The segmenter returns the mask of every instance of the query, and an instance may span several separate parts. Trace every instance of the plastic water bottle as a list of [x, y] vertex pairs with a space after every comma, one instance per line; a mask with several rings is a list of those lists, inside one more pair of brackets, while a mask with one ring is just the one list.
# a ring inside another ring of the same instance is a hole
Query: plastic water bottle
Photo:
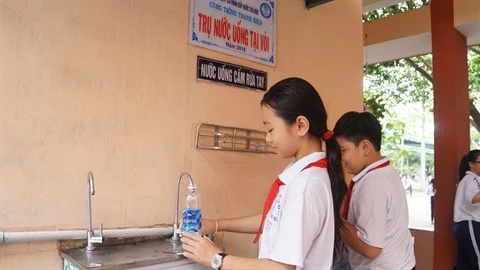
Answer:
[[202, 226], [201, 221], [201, 207], [200, 196], [198, 192], [195, 191], [197, 190], [196, 186], [188, 186], [188, 190], [189, 192], [186, 196], [186, 202], [184, 210], [182, 212], [182, 219], [183, 217], [182, 226], [182, 231], [194, 233], [201, 234], [201, 230]]

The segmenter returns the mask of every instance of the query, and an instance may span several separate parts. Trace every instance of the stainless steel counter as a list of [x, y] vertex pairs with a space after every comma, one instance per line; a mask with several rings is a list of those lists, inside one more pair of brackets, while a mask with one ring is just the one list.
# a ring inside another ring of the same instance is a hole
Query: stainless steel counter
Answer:
[[180, 243], [176, 244], [172, 243], [169, 239], [157, 239], [138, 243], [107, 246], [98, 246], [96, 250], [92, 252], [86, 252], [84, 248], [61, 252], [62, 257], [70, 262], [76, 267], [81, 270], [95, 269], [102, 270], [143, 269], [141, 270], [152, 269], [209, 269], [195, 263], [180, 255], [175, 255], [174, 251], [180, 249]]
[[134, 268], [128, 269], [131, 270], [171, 270], [175, 269], [188, 270], [204, 270], [213, 269], [209, 267], [208, 267], [198, 264], [191, 260], [187, 259], [183, 259], [183, 260], [176, 261], [159, 264]]

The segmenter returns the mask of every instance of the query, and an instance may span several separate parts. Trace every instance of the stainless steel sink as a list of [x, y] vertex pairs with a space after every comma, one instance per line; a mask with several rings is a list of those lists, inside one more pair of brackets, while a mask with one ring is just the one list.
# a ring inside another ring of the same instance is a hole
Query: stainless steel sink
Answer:
[[[61, 256], [70, 262], [76, 267], [81, 270], [95, 269], [102, 270], [111, 270], [134, 269], [140, 267], [155, 265], [171, 264], [172, 268], [175, 264], [171, 262], [179, 261], [179, 265], [186, 264], [192, 264], [193, 262], [180, 255], [176, 255], [175, 251], [179, 250], [180, 246], [179, 242], [175, 243], [167, 239], [158, 239], [131, 244], [127, 244], [107, 246], [100, 246], [94, 251], [87, 251], [84, 249], [76, 249], [64, 252], [61, 252]], [[144, 269], [165, 269], [163, 268], [141, 268]]]
[[154, 265], [139, 267], [128, 269], [131, 270], [171, 270], [175, 269], [188, 270], [205, 270], [210, 269], [212, 268], [208, 267], [198, 264], [191, 260], [185, 258], [185, 259]]

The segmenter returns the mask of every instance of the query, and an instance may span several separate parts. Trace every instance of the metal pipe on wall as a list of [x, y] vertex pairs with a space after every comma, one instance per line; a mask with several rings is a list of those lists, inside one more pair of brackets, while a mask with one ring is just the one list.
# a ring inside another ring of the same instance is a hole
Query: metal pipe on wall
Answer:
[[[69, 231], [41, 231], [19, 232], [0, 232], [0, 245], [3, 244], [25, 242], [54, 241], [59, 240], [79, 240], [88, 238], [86, 230], [71, 230]], [[173, 234], [173, 227], [167, 227], [165, 228], [138, 228], [116, 229], [104, 230], [103, 233], [105, 238], [126, 238], [133, 237], [156, 236], [169, 236]]]

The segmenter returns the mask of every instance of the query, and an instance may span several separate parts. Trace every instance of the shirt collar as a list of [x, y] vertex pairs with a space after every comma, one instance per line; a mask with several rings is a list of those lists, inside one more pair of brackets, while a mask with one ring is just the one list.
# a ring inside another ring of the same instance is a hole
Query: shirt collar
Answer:
[[281, 181], [287, 185], [291, 183], [295, 178], [305, 167], [311, 163], [319, 160], [326, 157], [326, 153], [324, 152], [314, 152], [296, 161], [292, 161], [278, 177]]
[[367, 173], [370, 170], [388, 161], [388, 158], [386, 157], [382, 157], [382, 159], [375, 162], [371, 164], [364, 169], [359, 173], [355, 175], [352, 179], [352, 181], [356, 182], [362, 179]]
[[479, 176], [474, 173], [475, 172], [470, 171], [466, 171], [466, 174], [468, 174], [476, 178], [477, 177]]

